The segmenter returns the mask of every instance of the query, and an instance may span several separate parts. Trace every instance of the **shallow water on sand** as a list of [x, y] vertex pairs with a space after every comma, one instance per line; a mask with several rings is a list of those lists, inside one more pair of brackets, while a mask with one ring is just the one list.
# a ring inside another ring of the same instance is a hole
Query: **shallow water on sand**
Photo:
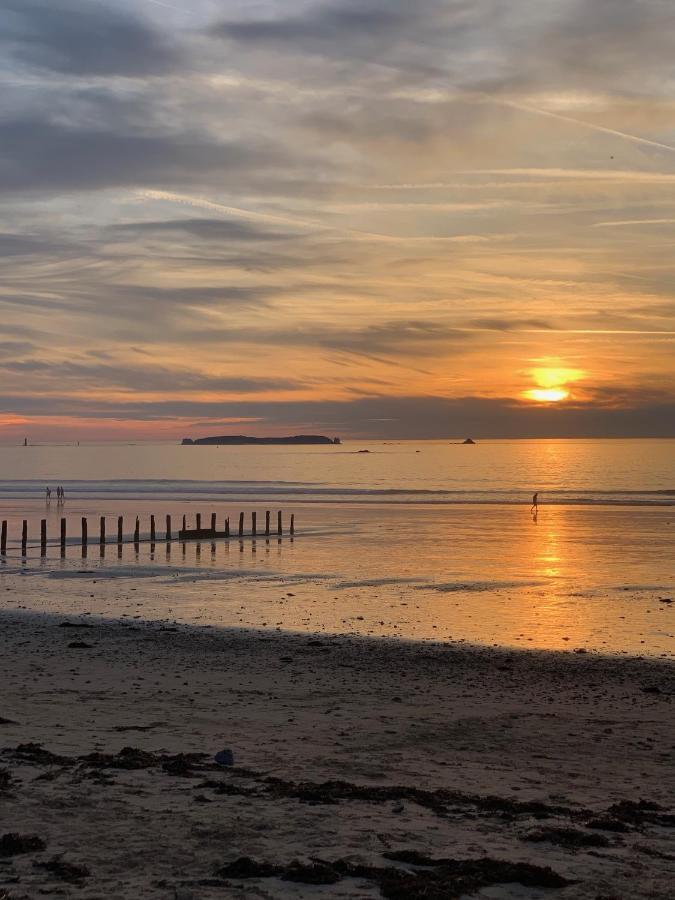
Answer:
[[[658, 506], [543, 505], [534, 519], [526, 507], [500, 504], [432, 505], [374, 503], [291, 506], [297, 517], [296, 538], [278, 537], [180, 544], [90, 545], [84, 560], [79, 542], [79, 516], [90, 516], [90, 540], [98, 541], [96, 515], [108, 515], [110, 531], [118, 514], [129, 514], [129, 500], [68, 500], [67, 512], [74, 539], [62, 560], [57, 546], [50, 545], [44, 558], [35, 542], [37, 519], [46, 514], [38, 501], [0, 504], [0, 516], [7, 517], [8, 509], [30, 518], [32, 541], [25, 560], [14, 543], [0, 569], [0, 603], [4, 606], [216, 625], [339, 633], [354, 633], [547, 649], [592, 649], [604, 652], [675, 656], [675, 601], [675, 581], [673, 569], [674, 508]], [[245, 508], [248, 531], [251, 505], [205, 501], [191, 504], [137, 499], [132, 507], [141, 517], [145, 537], [150, 512], [155, 513], [161, 537], [165, 514], [172, 513], [174, 529], [182, 512], [201, 511], [206, 523], [214, 510], [219, 522]], [[50, 534], [55, 534], [53, 519], [62, 512], [49, 510]], [[258, 507], [258, 522], [264, 522], [264, 508]]]

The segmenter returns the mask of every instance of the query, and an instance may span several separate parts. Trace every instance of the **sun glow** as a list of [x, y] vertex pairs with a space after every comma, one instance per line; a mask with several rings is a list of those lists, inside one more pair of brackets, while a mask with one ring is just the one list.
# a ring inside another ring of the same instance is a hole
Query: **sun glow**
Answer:
[[535, 401], [553, 403], [561, 401], [569, 397], [569, 392], [563, 388], [545, 388], [541, 389], [532, 389], [525, 392], [525, 396]]
[[[585, 377], [586, 373], [581, 370], [569, 368], [554, 364], [541, 366], [532, 369], [529, 374], [537, 387], [526, 390], [522, 394], [527, 399], [542, 403], [557, 403], [568, 399], [571, 393], [568, 387], [569, 383], [577, 381]], [[557, 363], [557, 360], [550, 360], [551, 363]]]

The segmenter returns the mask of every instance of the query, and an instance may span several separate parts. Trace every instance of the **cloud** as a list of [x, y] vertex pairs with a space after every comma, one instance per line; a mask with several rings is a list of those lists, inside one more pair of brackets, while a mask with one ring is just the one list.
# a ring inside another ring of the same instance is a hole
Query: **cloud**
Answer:
[[675, 437], [675, 403], [671, 400], [643, 403], [636, 397], [636, 405], [629, 408], [518, 404], [507, 398], [448, 398], [431, 396], [365, 397], [347, 401], [231, 401], [215, 402], [182, 400], [111, 402], [58, 396], [27, 397], [0, 394], [0, 410], [9, 413], [19, 412], [38, 417], [47, 417], [62, 414], [103, 421], [116, 419], [141, 423], [173, 422], [177, 438], [199, 419], [199, 434], [206, 434], [220, 422], [235, 419], [258, 420], [253, 432], [260, 433], [305, 430], [336, 434], [349, 438], [369, 437], [385, 439], [427, 438], [432, 439], [511, 437], [516, 438], [626, 436]]
[[189, 332], [189, 338], [199, 343], [241, 343], [322, 348], [365, 356], [393, 355], [412, 356], [419, 354], [430, 356], [445, 352], [450, 347], [472, 340], [471, 332], [431, 321], [415, 320], [392, 320], [361, 327], [339, 329], [330, 324], [320, 327], [300, 327], [292, 329], [244, 328], [216, 329]]
[[214, 376], [178, 368], [165, 368], [158, 366], [137, 367], [124, 362], [113, 365], [99, 364], [95, 365], [69, 361], [49, 362], [36, 358], [13, 362], [0, 362], [0, 369], [32, 378], [34, 390], [40, 384], [52, 385], [58, 382], [62, 387], [68, 385], [72, 388], [85, 388], [104, 387], [112, 390], [119, 388], [147, 393], [157, 392], [178, 394], [188, 392], [217, 392], [231, 394], [263, 393], [280, 390], [291, 391], [299, 389], [300, 385], [292, 379]]
[[69, 126], [39, 118], [14, 118], [0, 121], [3, 137], [0, 147], [0, 192], [27, 192], [93, 190], [117, 186], [199, 183], [208, 173], [226, 178], [244, 170], [270, 162], [272, 158], [269, 151], [235, 142], [221, 142], [195, 134], [125, 134], [118, 130], [94, 129]]
[[176, 68], [181, 58], [177, 49], [164, 35], [138, 18], [125, 11], [86, 0], [59, 0], [58, 4], [44, 0], [3, 0], [0, 44], [17, 62], [70, 75], [106, 75], [143, 76], [166, 73]]
[[219, 22], [211, 28], [211, 34], [221, 37], [228, 37], [247, 43], [259, 43], [286, 44], [311, 50], [319, 48], [333, 52], [338, 52], [353, 44], [370, 46], [374, 43], [388, 43], [391, 39], [419, 21], [419, 12], [398, 2], [374, 2], [368, 0], [357, 3], [348, 2], [319, 5], [300, 13], [274, 18]]
[[[132, 222], [112, 226], [111, 231], [119, 236], [132, 235], [144, 236], [189, 235], [204, 241], [270, 241], [283, 239], [289, 235], [263, 229], [251, 224], [237, 220], [196, 218]], [[0, 249], [2, 246], [2, 238], [0, 234]]]
[[548, 330], [553, 330], [555, 326], [550, 321], [546, 320], [533, 318], [533, 319], [510, 317], [490, 318], [489, 317], [472, 320], [468, 323], [471, 327], [491, 331], [511, 331], [525, 329]]
[[5, 340], [0, 342], [0, 358], [4, 358], [5, 356], [12, 357], [29, 353], [34, 349], [34, 345], [30, 342], [26, 341], [19, 341]]

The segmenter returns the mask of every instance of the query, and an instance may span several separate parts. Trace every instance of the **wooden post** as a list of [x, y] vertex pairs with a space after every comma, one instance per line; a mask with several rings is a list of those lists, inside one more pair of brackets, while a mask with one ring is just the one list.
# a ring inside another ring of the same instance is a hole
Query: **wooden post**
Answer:
[[100, 529], [99, 542], [101, 546], [105, 545], [106, 541], [106, 521], [105, 516], [100, 516]]
[[197, 512], [196, 517], [196, 529], [199, 530], [201, 529], [201, 514]]
[[88, 541], [88, 525], [86, 517], [82, 517], [81, 522], [81, 542], [83, 547], [87, 545]]
[[277, 519], [277, 533], [280, 537], [283, 533], [282, 522], [282, 512], [278, 510]]
[[225, 522], [225, 537], [228, 538], [230, 537], [230, 521], [229, 517], [226, 517]]
[[216, 531], [217, 523], [216, 518], [216, 514], [214, 511], [211, 516], [211, 531], [215, 532]]
[[171, 516], [166, 514], [166, 540], [171, 542], [172, 538], [172, 529]]
[[62, 517], [60, 523], [60, 546], [61, 554], [64, 555], [66, 548], [66, 518]]
[[47, 539], [47, 523], [46, 519], [41, 519], [41, 552], [43, 555], [46, 553]]
[[156, 535], [155, 516], [151, 514], [150, 521], [150, 537], [151, 543], [154, 543], [156, 539]]
[[244, 532], [244, 514], [242, 511], [239, 516], [239, 521], [238, 532], [240, 537], [243, 536]]
[[185, 532], [186, 530], [186, 517], [187, 516], [183, 515], [182, 520], [182, 531]]
[[270, 535], [270, 522], [271, 512], [268, 510], [265, 515], [265, 535], [268, 536]]
[[290, 534], [293, 535], [295, 534], [295, 518], [294, 514], [291, 515], [290, 526]]
[[134, 543], [138, 544], [140, 539], [140, 523], [137, 515], [135, 522], [134, 539]]
[[254, 510], [251, 515], [252, 527], [252, 535], [255, 536], [257, 535], [257, 514]]
[[123, 516], [118, 516], [117, 525], [117, 540], [118, 544], [123, 544]]
[[3, 519], [0, 534], [0, 555], [6, 555], [7, 543], [7, 521]]
[[22, 555], [26, 556], [27, 538], [27, 520], [23, 520], [22, 527]]

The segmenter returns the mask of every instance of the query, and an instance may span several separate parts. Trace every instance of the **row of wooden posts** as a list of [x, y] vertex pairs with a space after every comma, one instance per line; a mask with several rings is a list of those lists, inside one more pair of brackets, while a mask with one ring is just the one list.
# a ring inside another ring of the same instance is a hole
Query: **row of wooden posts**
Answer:
[[[182, 526], [177, 535], [177, 540], [231, 538], [230, 517], [225, 518], [224, 531], [218, 533], [216, 512], [211, 514], [210, 528], [202, 529], [202, 516], [197, 512], [195, 530], [188, 530], [186, 516], [182, 517]], [[6, 555], [7, 551], [8, 525], [7, 520], [3, 520], [0, 527], [0, 555]], [[60, 519], [60, 550], [65, 553], [67, 532], [66, 517]], [[47, 519], [41, 519], [40, 542], [41, 550], [45, 552], [47, 545]], [[88, 521], [86, 517], [81, 518], [81, 543], [83, 547], [89, 545], [88, 532]], [[99, 545], [110, 543], [106, 536], [106, 516], [100, 516]], [[23, 520], [22, 525], [21, 544], [22, 554], [26, 551], [28, 540], [28, 520]], [[171, 515], [166, 515], [166, 526], [164, 539], [167, 543], [173, 540], [172, 521]], [[123, 529], [123, 516], [117, 516], [117, 544], [124, 544]], [[272, 534], [271, 511], [265, 511], [265, 520], [264, 535], [268, 537]], [[157, 542], [156, 518], [150, 515], [150, 543]], [[254, 510], [251, 514], [251, 527], [250, 536], [258, 536], [257, 515]], [[238, 537], [244, 537], [245, 515], [242, 511], [239, 515], [237, 533]], [[136, 516], [133, 540], [135, 544], [140, 543], [140, 519]], [[283, 533], [282, 512], [278, 510], [276, 534], [280, 537]], [[295, 535], [295, 516], [291, 514], [289, 531], [290, 535]]]

